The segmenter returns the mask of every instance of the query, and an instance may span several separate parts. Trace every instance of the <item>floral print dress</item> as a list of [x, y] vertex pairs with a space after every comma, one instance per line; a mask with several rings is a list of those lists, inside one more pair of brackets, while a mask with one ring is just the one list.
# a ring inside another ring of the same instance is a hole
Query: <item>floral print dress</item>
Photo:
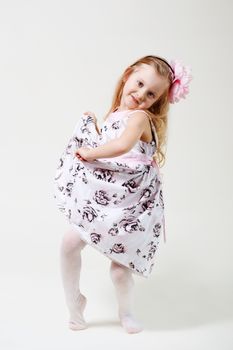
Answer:
[[129, 268], [133, 273], [145, 277], [149, 276], [156, 261], [156, 255], [162, 231], [165, 239], [165, 228], [162, 180], [158, 166], [152, 157], [155, 151], [158, 140], [155, 128], [149, 115], [144, 111], [149, 118], [153, 133], [153, 141], [149, 142], [138, 140], [130, 151], [118, 157], [106, 158], [99, 158], [89, 162], [79, 160], [75, 155], [75, 151], [81, 147], [96, 147], [120, 136], [126, 127], [128, 118], [132, 118], [135, 110], [116, 111], [108, 116], [102, 126], [100, 135], [96, 130], [93, 118], [87, 115], [81, 116], [66, 147], [59, 160], [54, 179], [54, 190], [53, 195], [59, 210], [64, 214], [70, 225], [76, 229], [81, 239], [112, 260]]

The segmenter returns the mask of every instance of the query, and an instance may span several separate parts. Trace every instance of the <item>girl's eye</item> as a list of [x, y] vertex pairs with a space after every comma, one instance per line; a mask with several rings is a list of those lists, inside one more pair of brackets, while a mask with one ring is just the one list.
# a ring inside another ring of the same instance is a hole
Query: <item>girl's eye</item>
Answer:
[[150, 93], [153, 98], [156, 96], [154, 94], [150, 92], [149, 95]]
[[139, 86], [142, 84], [143, 86], [143, 83], [139, 81], [137, 81]]
[[[154, 98], [156, 96], [151, 92], [148, 93]], [[143, 83], [139, 81], [137, 81], [139, 87], [142, 83], [143, 86]]]

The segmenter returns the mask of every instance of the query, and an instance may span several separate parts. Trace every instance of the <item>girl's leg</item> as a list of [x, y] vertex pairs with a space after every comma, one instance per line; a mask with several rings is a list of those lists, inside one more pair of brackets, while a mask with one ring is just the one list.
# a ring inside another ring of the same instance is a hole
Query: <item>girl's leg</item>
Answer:
[[79, 330], [83, 329], [87, 327], [86, 323], [83, 317], [83, 312], [85, 308], [87, 300], [85, 296], [81, 294], [79, 286], [81, 266], [81, 251], [86, 245], [86, 243], [80, 239], [78, 232], [72, 228], [67, 231], [63, 237], [60, 250], [60, 263], [63, 286], [65, 294], [66, 303], [70, 313], [69, 327], [74, 330]]
[[118, 302], [118, 308], [119, 306], [118, 312], [121, 323], [124, 329], [129, 333], [136, 333], [142, 331], [143, 328], [134, 318], [131, 311], [132, 309], [132, 292], [134, 284], [132, 273], [130, 269], [113, 261], [112, 260], [110, 270], [110, 275], [116, 290], [116, 294]]

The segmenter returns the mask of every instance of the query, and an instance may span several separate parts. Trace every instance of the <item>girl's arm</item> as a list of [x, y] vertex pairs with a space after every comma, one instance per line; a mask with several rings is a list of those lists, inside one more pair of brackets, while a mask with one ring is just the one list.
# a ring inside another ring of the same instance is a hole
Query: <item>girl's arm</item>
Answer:
[[95, 148], [92, 148], [88, 149], [88, 153], [86, 158], [84, 155], [84, 158], [88, 160], [92, 160], [100, 158], [105, 158], [116, 157], [121, 155], [127, 152], [127, 151], [122, 144], [120, 140], [120, 138], [116, 138], [112, 140], [107, 142], [104, 144]]
[[[77, 151], [85, 160], [89, 161], [100, 158], [107, 158], [116, 157], [128, 152], [136, 143], [140, 138], [145, 128], [147, 121], [147, 117], [143, 112], [134, 113], [134, 117], [129, 118], [127, 125], [123, 133], [119, 137], [112, 140], [102, 145], [95, 148], [81, 148]], [[79, 152], [80, 149], [80, 154]]]

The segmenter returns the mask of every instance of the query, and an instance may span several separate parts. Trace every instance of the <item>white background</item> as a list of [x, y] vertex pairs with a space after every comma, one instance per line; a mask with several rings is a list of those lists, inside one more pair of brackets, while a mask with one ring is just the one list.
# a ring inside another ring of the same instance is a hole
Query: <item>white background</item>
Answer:
[[[232, 78], [232, 1], [220, 1], [194, 0], [158, 1], [152, 0], [85, 1], [57, 0], [24, 1], [0, 0], [0, 102], [1, 215], [0, 269], [1, 275], [0, 349], [35, 350], [91, 349], [95, 346], [107, 349], [151, 347], [149, 349], [232, 349], [233, 314], [232, 213]], [[110, 107], [115, 86], [124, 69], [139, 58], [149, 54], [159, 55], [167, 59], [177, 58], [192, 67], [194, 79], [190, 85], [190, 93], [185, 100], [171, 106], [169, 114], [167, 158], [163, 169], [167, 243], [161, 242], [154, 271], [148, 280], [135, 275], [135, 313], [146, 328], [143, 332], [133, 335], [126, 334], [118, 324], [116, 299], [109, 273], [110, 260], [88, 245], [83, 252], [83, 268], [81, 274], [81, 289], [87, 297], [86, 319], [90, 326], [86, 331], [74, 332], [67, 328], [68, 315], [63, 294], [59, 266], [59, 251], [61, 239], [68, 227], [64, 217], [58, 210], [52, 197], [53, 179], [59, 158], [80, 115], [87, 109], [95, 112], [100, 123]]]

